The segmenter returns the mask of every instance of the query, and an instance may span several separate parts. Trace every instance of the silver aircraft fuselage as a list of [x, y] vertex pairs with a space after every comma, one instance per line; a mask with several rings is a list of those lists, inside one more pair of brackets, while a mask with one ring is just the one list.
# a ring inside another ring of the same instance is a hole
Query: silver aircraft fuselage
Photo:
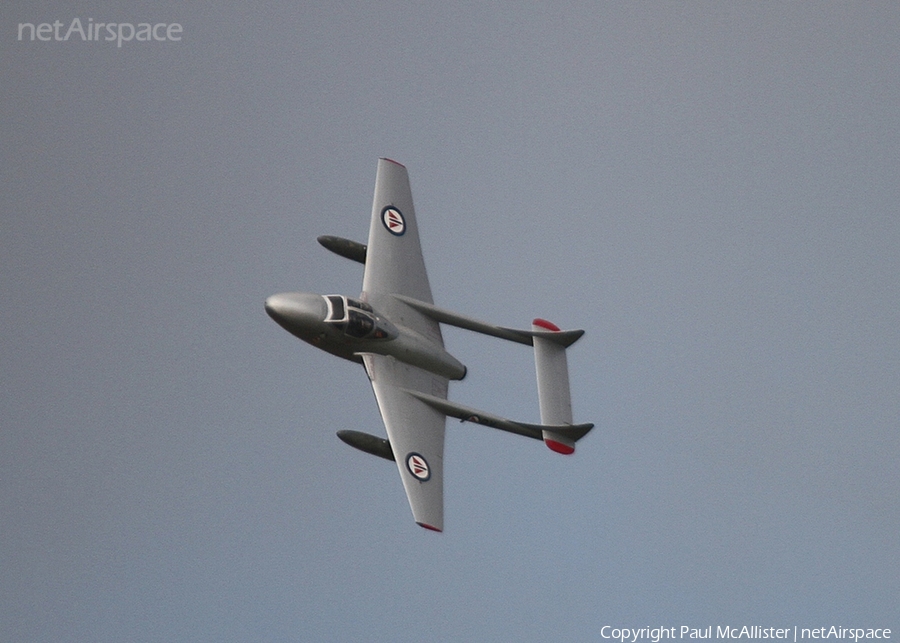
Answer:
[[265, 308], [270, 317], [286, 330], [303, 341], [334, 355], [360, 364], [365, 353], [391, 356], [400, 361], [452, 380], [462, 380], [465, 376], [467, 368], [441, 346], [414, 330], [392, 322], [374, 310], [372, 306], [358, 299], [337, 295], [321, 295], [312, 293], [294, 292], [273, 295], [266, 299]]

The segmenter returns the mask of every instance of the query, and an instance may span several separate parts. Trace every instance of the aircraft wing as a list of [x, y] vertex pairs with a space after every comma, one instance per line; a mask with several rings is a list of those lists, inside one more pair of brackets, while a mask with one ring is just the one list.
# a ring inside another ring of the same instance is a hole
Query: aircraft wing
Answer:
[[423, 257], [407, 169], [397, 162], [383, 158], [378, 161], [375, 189], [366, 255], [362, 297], [393, 322], [410, 328], [442, 346], [443, 342], [438, 321], [430, 318], [420, 311], [397, 299], [394, 295], [404, 296], [427, 303], [433, 303], [432, 295]]
[[[443, 399], [447, 398], [448, 380], [389, 356], [364, 353], [363, 361], [371, 382], [415, 521], [423, 527], [438, 531], [443, 530], [443, 453], [446, 418], [444, 414], [408, 393], [413, 391]], [[366, 255], [362, 297], [393, 323], [413, 330], [443, 348], [443, 343], [439, 322], [399, 299], [397, 295], [428, 303], [433, 301], [422, 252], [407, 170], [404, 166], [391, 160], [382, 158], [378, 162], [376, 182]]]
[[446, 400], [448, 380], [387, 356], [372, 354], [363, 354], [363, 362], [371, 382], [415, 521], [421, 526], [436, 531], [443, 531], [443, 456], [446, 415], [407, 392], [414, 391]]
[[382, 158], [378, 162], [363, 284], [363, 292], [400, 294], [431, 303], [433, 302], [422, 253], [407, 169], [401, 164]]

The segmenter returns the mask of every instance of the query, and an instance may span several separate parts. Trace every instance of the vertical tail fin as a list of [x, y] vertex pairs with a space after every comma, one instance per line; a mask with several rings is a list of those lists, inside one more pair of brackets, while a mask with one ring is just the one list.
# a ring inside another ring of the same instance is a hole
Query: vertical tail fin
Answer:
[[[533, 337], [537, 381], [541, 420], [543, 425], [571, 425], [573, 421], [566, 350], [566, 345], [554, 340], [552, 333], [562, 332], [557, 326], [543, 319], [534, 319], [532, 329], [538, 332]], [[573, 454], [576, 442], [570, 438], [544, 428], [542, 432], [544, 442], [551, 450], [564, 454]]]

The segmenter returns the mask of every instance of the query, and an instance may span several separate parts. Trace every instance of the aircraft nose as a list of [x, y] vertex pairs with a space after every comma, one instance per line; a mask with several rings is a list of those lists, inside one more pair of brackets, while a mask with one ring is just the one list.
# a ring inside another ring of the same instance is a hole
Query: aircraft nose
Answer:
[[276, 294], [269, 297], [265, 300], [265, 310], [272, 318], [277, 320], [278, 317], [282, 317], [290, 313], [291, 307], [291, 298], [285, 294]]
[[265, 301], [265, 309], [269, 316], [280, 325], [286, 328], [291, 327], [308, 327], [322, 322], [327, 312], [327, 307], [322, 296], [309, 293], [280, 293], [268, 297]]

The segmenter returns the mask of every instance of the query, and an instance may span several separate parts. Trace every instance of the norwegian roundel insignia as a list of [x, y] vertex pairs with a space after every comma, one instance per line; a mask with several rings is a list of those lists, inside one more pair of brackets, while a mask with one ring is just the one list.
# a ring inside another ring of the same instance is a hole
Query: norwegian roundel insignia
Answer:
[[417, 453], [408, 453], [406, 460], [406, 466], [410, 473], [417, 479], [422, 482], [429, 480], [431, 475], [430, 469], [428, 464], [424, 457]]
[[393, 207], [389, 206], [382, 209], [381, 217], [383, 224], [390, 233], [396, 236], [402, 236], [405, 232], [405, 220], [400, 211]]

